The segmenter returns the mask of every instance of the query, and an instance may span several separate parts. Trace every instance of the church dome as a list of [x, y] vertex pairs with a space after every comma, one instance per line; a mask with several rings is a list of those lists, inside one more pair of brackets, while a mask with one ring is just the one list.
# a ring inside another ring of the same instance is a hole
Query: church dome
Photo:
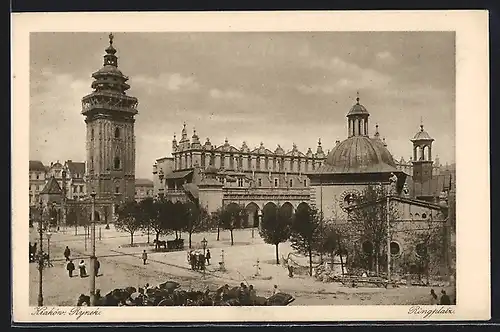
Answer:
[[356, 100], [356, 104], [353, 105], [350, 110], [347, 116], [356, 115], [362, 115], [364, 114], [369, 115], [369, 113], [365, 107], [361, 104], [359, 102], [359, 96]]
[[395, 162], [391, 154], [381, 141], [364, 136], [353, 136], [337, 144], [328, 155], [320, 172], [339, 173], [367, 173], [388, 172], [397, 171]]

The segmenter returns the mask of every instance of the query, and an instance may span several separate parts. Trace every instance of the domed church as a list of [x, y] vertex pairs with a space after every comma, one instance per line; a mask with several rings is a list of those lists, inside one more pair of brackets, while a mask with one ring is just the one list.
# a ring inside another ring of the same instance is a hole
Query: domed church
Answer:
[[395, 180], [397, 194], [401, 194], [408, 175], [398, 168], [384, 141], [380, 137], [378, 129], [373, 137], [369, 137], [369, 112], [361, 103], [358, 95], [355, 103], [347, 114], [348, 136], [345, 140], [336, 144], [326, 158], [322, 166], [309, 174], [315, 204], [323, 213], [326, 218], [342, 218], [342, 214], [349, 200], [361, 194], [366, 186], [372, 184], [390, 184], [391, 178]]

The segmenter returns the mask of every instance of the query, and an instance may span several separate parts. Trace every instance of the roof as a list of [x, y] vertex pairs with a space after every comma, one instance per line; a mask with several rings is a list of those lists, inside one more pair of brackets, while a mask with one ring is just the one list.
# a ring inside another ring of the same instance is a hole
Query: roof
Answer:
[[85, 174], [85, 162], [78, 162], [68, 161], [67, 160], [66, 165], [71, 174]]
[[184, 190], [192, 199], [197, 200], [198, 200], [199, 196], [199, 192], [198, 187], [196, 184], [192, 183], [186, 183], [188, 184], [184, 184], [183, 187]]
[[54, 177], [52, 176], [47, 183], [43, 189], [40, 193], [43, 194], [62, 194], [62, 191], [58, 183]]
[[199, 187], [221, 187], [224, 185], [219, 181], [215, 179], [206, 177], [202, 179], [199, 184]]
[[[443, 209], [443, 206], [423, 200], [416, 199], [412, 198], [408, 198], [399, 196], [389, 196], [390, 201], [391, 200], [418, 206], [430, 208], [430, 209], [441, 210]], [[377, 200], [358, 205], [354, 205], [349, 209], [354, 210], [360, 208], [387, 201], [387, 197], [384, 197]]]
[[153, 187], [153, 181], [149, 179], [140, 178], [136, 178], [135, 181], [135, 186], [149, 186]]
[[359, 103], [359, 97], [355, 100], [357, 100], [356, 104], [352, 106], [352, 107], [347, 115], [347, 116], [356, 115], [369, 115], [369, 113], [365, 107]]
[[193, 172], [193, 170], [187, 170], [183, 171], [177, 171], [170, 173], [169, 173], [165, 175], [165, 179], [181, 179], [185, 177]]
[[337, 144], [329, 154], [323, 165], [311, 173], [321, 174], [326, 173], [350, 174], [355, 173], [374, 173], [397, 172], [396, 164], [392, 156], [385, 146], [380, 141], [363, 136], [353, 136]]
[[420, 131], [417, 132], [411, 141], [413, 142], [414, 141], [425, 140], [432, 141], [434, 140], [424, 129], [423, 125], [420, 125]]
[[46, 168], [41, 161], [37, 160], [30, 160], [29, 163], [29, 170], [32, 171], [40, 171], [45, 172], [46, 170]]

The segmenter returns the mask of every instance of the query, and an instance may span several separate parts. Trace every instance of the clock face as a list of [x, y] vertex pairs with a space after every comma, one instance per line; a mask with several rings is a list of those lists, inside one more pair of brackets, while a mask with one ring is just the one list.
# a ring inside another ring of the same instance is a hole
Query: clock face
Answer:
[[347, 208], [357, 203], [361, 195], [361, 194], [358, 190], [352, 189], [351, 190], [347, 190], [343, 192], [340, 198], [340, 202], [339, 204], [342, 209], [342, 210], [347, 211]]

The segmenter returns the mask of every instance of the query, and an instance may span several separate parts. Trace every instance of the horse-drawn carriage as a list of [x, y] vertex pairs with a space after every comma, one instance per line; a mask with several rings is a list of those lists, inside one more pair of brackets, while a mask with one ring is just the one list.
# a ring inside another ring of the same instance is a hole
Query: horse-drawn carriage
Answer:
[[166, 240], [168, 241], [162, 240], [156, 240], [156, 238], [153, 242], [155, 246], [155, 250], [159, 251], [160, 250], [183, 250], [184, 248], [184, 239]]
[[[251, 302], [243, 301], [240, 295], [240, 291], [239, 287], [230, 288], [226, 285], [214, 291], [186, 290], [181, 289], [180, 284], [174, 281], [168, 281], [155, 287], [148, 288], [145, 290], [141, 288], [129, 287], [122, 289], [116, 289], [103, 296], [96, 292], [96, 306], [240, 306], [244, 305], [257, 306], [285, 306], [291, 303], [295, 300], [292, 295], [284, 293], [279, 293], [274, 295], [269, 298], [258, 296]], [[78, 299], [77, 306], [90, 305], [90, 296], [82, 294]]]

